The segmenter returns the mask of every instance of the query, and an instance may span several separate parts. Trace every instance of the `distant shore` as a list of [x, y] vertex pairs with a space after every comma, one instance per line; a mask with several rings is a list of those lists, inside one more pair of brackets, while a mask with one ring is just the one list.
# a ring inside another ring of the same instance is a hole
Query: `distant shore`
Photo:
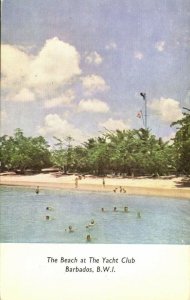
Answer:
[[114, 189], [117, 188], [116, 193], [120, 193], [120, 186], [126, 190], [126, 194], [142, 195], [153, 196], [162, 196], [180, 198], [185, 198], [190, 200], [190, 187], [181, 187], [182, 178], [178, 177], [178, 178], [175, 177], [170, 179], [164, 178], [152, 179], [143, 177], [133, 178], [109, 178], [105, 177], [105, 186], [103, 186], [103, 179], [99, 177], [87, 176], [84, 178], [77, 180], [78, 185], [76, 188], [76, 180], [77, 176], [73, 175], [64, 175], [56, 177], [56, 174], [39, 174], [37, 175], [12, 175], [0, 176], [0, 184], [10, 186], [23, 186], [34, 187], [39, 186], [42, 188], [56, 188], [60, 189], [81, 190], [103, 192], [113, 192]]

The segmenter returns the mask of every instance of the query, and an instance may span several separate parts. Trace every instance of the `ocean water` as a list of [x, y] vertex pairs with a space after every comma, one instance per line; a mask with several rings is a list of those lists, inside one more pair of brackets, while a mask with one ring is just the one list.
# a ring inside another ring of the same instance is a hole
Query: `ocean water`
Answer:
[[[35, 190], [31, 188], [11, 187], [0, 187], [0, 242], [7, 243], [87, 243], [86, 238], [89, 233], [91, 237], [91, 243], [106, 244], [190, 244], [190, 201], [185, 199], [176, 199], [160, 197], [131, 195], [123, 194], [73, 191], [42, 189], [38, 195], [35, 194]], [[85, 228], [93, 218], [96, 225]], [[69, 232], [68, 228], [71, 224], [74, 232]], [[125, 205], [129, 208], [129, 212], [124, 212]], [[46, 210], [46, 207], [51, 207], [53, 210]], [[117, 211], [113, 211], [113, 207], [117, 207]], [[46, 216], [49, 216], [50, 220], [46, 220]], [[140, 212], [140, 218], [136, 214]], [[105, 211], [101, 211], [102, 206]]]

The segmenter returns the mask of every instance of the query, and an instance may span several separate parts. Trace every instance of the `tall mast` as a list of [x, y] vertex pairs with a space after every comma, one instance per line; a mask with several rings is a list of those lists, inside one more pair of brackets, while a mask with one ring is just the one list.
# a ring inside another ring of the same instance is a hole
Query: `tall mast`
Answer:
[[144, 111], [145, 123], [144, 126], [145, 124], [145, 129], [147, 129], [147, 100], [146, 93], [142, 92], [140, 94], [142, 97], [144, 101]]

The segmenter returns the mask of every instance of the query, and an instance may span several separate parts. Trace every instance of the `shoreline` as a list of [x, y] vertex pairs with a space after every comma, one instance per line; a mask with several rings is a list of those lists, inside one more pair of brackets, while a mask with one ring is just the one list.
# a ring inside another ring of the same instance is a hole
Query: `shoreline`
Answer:
[[[117, 182], [117, 179], [115, 180], [117, 184], [106, 184], [105, 188], [99, 183], [98, 185], [96, 178], [93, 182], [83, 183], [85, 182], [80, 183], [76, 189], [74, 182], [55, 182], [35, 180], [29, 180], [31, 181], [23, 180], [12, 180], [2, 180], [3, 179], [1, 176], [0, 185], [3, 186], [21, 186], [37, 188], [35, 186], [39, 186], [40, 188], [61, 189], [76, 191], [85, 191], [108, 192], [112, 192], [113, 194], [113, 189], [120, 186], [120, 182]], [[190, 200], [190, 188], [168, 187], [161, 187], [157, 186], [155, 187], [149, 186], [151, 187], [143, 186], [135, 186], [124, 184], [121, 186], [126, 189], [126, 195], [136, 195], [155, 196], [172, 197], [177, 198], [181, 198]], [[116, 194], [120, 194], [118, 191]]]

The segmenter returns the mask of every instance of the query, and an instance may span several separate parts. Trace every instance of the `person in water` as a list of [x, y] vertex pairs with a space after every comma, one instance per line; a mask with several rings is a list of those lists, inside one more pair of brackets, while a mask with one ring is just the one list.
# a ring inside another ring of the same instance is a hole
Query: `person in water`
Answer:
[[137, 212], [137, 218], [141, 218], [141, 213], [139, 212]]
[[48, 211], [52, 210], [52, 207], [46, 207], [46, 210], [50, 210]]
[[89, 225], [92, 226], [96, 225], [95, 224], [95, 221], [92, 219]]
[[46, 218], [46, 220], [50, 220], [50, 216], [47, 215]]
[[71, 225], [69, 227], [69, 231], [70, 233], [74, 232], [74, 231]]
[[92, 218], [91, 222], [85, 227], [87, 228], [91, 227], [95, 225], [95, 222]]
[[124, 212], [128, 212], [128, 207], [124, 207]]
[[36, 194], [39, 194], [39, 187], [38, 185], [35, 191]]
[[104, 212], [105, 211], [104, 208], [101, 208], [101, 211]]
[[89, 233], [86, 238], [87, 242], [90, 242], [91, 241], [91, 237]]
[[118, 211], [117, 210], [117, 207], [114, 207], [114, 212]]

